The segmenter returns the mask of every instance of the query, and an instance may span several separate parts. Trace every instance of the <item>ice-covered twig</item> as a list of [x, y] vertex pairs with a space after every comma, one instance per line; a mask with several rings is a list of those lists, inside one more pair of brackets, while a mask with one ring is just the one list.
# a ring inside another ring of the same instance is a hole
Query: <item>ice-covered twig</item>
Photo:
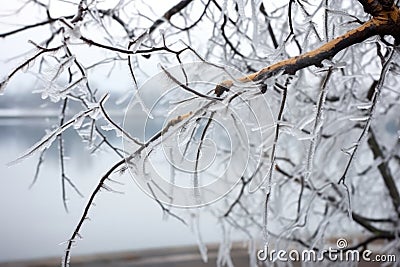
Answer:
[[47, 48], [41, 47], [37, 45], [33, 42], [32, 41], [30, 42], [36, 46], [36, 47], [40, 49], [36, 54], [26, 60], [18, 66], [5, 77], [0, 83], [0, 94], [2, 93], [9, 82], [15, 74], [24, 69], [30, 66], [37, 58], [46, 53], [56, 52], [57, 51], [63, 47], [63, 45], [51, 48]]
[[34, 186], [37, 181], [38, 180], [41, 167], [44, 161], [44, 156], [47, 150], [48, 149], [43, 149], [40, 154], [39, 156], [38, 163], [37, 163], [35, 172], [34, 177], [29, 187], [30, 190], [33, 186]]
[[395, 50], [392, 49], [389, 56], [383, 66], [381, 72], [380, 77], [378, 81], [375, 86], [373, 94], [371, 98], [371, 105], [369, 109], [368, 117], [360, 135], [354, 146], [354, 148], [347, 163], [344, 171], [338, 182], [339, 183], [345, 183], [346, 176], [355, 157], [359, 147], [363, 142], [367, 136], [373, 117], [375, 113], [376, 108], [383, 86], [386, 77], [390, 67]]
[[[103, 188], [106, 181], [117, 169], [121, 167], [125, 164], [129, 163], [138, 155], [151, 144], [160, 138], [166, 133], [168, 132], [169, 128], [186, 119], [191, 115], [191, 113], [184, 116], [180, 116], [172, 120], [162, 129], [147, 141], [140, 146], [135, 152], [123, 158], [113, 165], [101, 178], [98, 183], [96, 187], [90, 196], [82, 215], [71, 236], [67, 242], [67, 245], [64, 256], [62, 260], [62, 266], [66, 267], [69, 266], [72, 245], [76, 242], [76, 238], [80, 236], [79, 232], [80, 232], [82, 226], [87, 217], [95, 198], [102, 188]], [[173, 216], [176, 218], [181, 218], [177, 217]]]
[[133, 142], [138, 145], [143, 145], [143, 144], [133, 137], [126, 131], [122, 128], [116, 123], [115, 123], [107, 113], [103, 105], [103, 104], [100, 103], [99, 107], [104, 118], [108, 123], [112, 125], [116, 130], [120, 132], [127, 138]]
[[[93, 113], [93, 112], [100, 107], [95, 106], [87, 110], [82, 111], [77, 114], [63, 125], [57, 128], [46, 135], [38, 142], [16, 159], [12, 161], [7, 164], [9, 166], [16, 164], [37, 152], [49, 147], [50, 147], [57, 137], [59, 135], [72, 126], [77, 123], [81, 123], [83, 119]], [[109, 95], [105, 95], [100, 101], [100, 105], [107, 100], [108, 96]]]

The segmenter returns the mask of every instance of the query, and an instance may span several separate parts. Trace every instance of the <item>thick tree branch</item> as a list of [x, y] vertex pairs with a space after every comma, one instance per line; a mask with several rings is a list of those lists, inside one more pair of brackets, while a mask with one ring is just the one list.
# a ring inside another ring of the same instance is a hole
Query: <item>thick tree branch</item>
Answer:
[[378, 16], [381, 12], [385, 10], [389, 10], [393, 7], [394, 1], [395, 0], [359, 0], [359, 2], [363, 5], [364, 9], [365, 12], [370, 14], [373, 16]]
[[359, 0], [363, 7], [365, 12], [374, 16], [378, 15], [383, 9], [382, 5], [381, 5], [379, 0]]
[[[357, 28], [350, 31], [338, 37], [316, 49], [298, 56], [294, 57], [275, 63], [256, 72], [238, 79], [239, 82], [247, 82], [251, 81], [258, 82], [267, 79], [280, 72], [293, 75], [299, 70], [314, 65], [318, 67], [322, 67], [321, 62], [326, 59], [330, 59], [344, 49], [361, 42], [373, 36], [378, 35], [382, 36], [389, 35], [393, 36], [397, 42], [400, 41], [400, 12], [397, 7], [393, 7], [389, 10], [382, 10], [373, 18]], [[215, 87], [215, 93], [218, 97], [226, 91], [235, 83], [231, 80], [225, 80]]]
[[370, 232], [378, 236], [384, 236], [392, 238], [395, 236], [395, 233], [393, 232], [377, 228], [370, 223], [367, 219], [361, 216], [354, 212], [352, 212], [352, 217], [354, 221]]

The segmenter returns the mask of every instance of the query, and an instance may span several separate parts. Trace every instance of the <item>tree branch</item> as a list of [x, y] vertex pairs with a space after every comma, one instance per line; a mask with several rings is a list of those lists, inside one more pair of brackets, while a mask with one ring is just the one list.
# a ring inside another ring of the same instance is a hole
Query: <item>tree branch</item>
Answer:
[[181, 1], [170, 9], [159, 19], [155, 21], [152, 25], [149, 30], [149, 33], [152, 33], [155, 29], [161, 25], [166, 21], [169, 21], [171, 17], [182, 10], [189, 5], [192, 1], [193, 0], [183, 0]]
[[388, 165], [386, 161], [383, 153], [376, 139], [374, 131], [371, 128], [369, 137], [368, 142], [370, 148], [373, 153], [374, 159], [378, 158], [382, 158], [382, 163], [379, 164], [378, 169], [380, 173], [389, 192], [394, 208], [399, 217], [400, 215], [399, 207], [400, 205], [400, 195], [397, 187]]
[[[338, 53], [344, 49], [358, 43], [362, 42], [371, 37], [377, 35], [390, 35], [394, 37], [396, 41], [400, 41], [400, 11], [397, 7], [393, 7], [389, 10], [382, 10], [374, 17], [362, 25], [338, 37], [316, 49], [298, 56], [294, 57], [275, 63], [256, 72], [238, 79], [239, 82], [248, 82], [252, 81], [256, 82], [265, 80], [278, 73], [288, 74], [293, 75], [299, 70], [314, 65], [318, 67], [322, 67], [322, 61], [326, 59], [331, 59]], [[218, 96], [222, 95], [227, 90], [234, 85], [232, 80], [225, 80], [216, 86], [215, 93]]]

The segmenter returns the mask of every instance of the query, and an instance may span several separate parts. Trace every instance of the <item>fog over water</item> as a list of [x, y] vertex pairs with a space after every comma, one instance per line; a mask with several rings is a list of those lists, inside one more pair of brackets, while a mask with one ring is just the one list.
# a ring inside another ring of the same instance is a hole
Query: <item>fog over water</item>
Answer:
[[[35, 118], [23, 119], [1, 118], [0, 123], [0, 169], [2, 184], [0, 188], [0, 209], [1, 213], [0, 242], [0, 262], [25, 259], [62, 256], [65, 247], [62, 243], [68, 239], [80, 217], [87, 199], [101, 176], [118, 158], [107, 149], [91, 156], [74, 130], [65, 131], [65, 151], [67, 156], [72, 156], [66, 163], [66, 172], [84, 194], [84, 198], [79, 197], [69, 186], [67, 190], [69, 213], [64, 211], [61, 194], [61, 183], [57, 145], [53, 144], [47, 152], [36, 184], [29, 190], [38, 161], [38, 155], [29, 158], [19, 164], [9, 167], [5, 165], [42, 138], [48, 128], [57, 123], [56, 119]], [[85, 223], [81, 233], [84, 239], [79, 241], [73, 252], [74, 255], [102, 252], [130, 250], [196, 244], [196, 238], [189, 228], [173, 219], [164, 220], [162, 211], [156, 202], [143, 193], [127, 173], [117, 179], [124, 185], [114, 184], [112, 188], [125, 194], [102, 192], [95, 201], [96, 205], [89, 214], [90, 220]], [[217, 242], [219, 237], [216, 219], [204, 216], [200, 225], [205, 242]], [[116, 136], [110, 135], [117, 144]]]

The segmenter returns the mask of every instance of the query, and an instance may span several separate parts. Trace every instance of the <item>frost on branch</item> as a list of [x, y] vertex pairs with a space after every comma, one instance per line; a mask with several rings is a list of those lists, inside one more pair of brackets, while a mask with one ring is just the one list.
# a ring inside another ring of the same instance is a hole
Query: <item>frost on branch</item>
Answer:
[[16, 159], [7, 164], [12, 165], [16, 164], [29, 157], [36, 153], [38, 153], [50, 147], [59, 135], [61, 135], [63, 132], [72, 127], [75, 129], [80, 129], [85, 118], [89, 117], [96, 113], [99, 108], [100, 103], [104, 103], [108, 97], [106, 94], [98, 104], [87, 110], [82, 111], [75, 115], [69, 120], [59, 127], [49, 132], [39, 141], [31, 147]]
[[[211, 96], [206, 92], [210, 82], [220, 77], [232, 75], [228, 69], [203, 63], [193, 63], [168, 69], [164, 69], [140, 88], [138, 93], [134, 96], [125, 119], [125, 129], [133, 128], [138, 119], [138, 113], [143, 112], [144, 133], [142, 137], [134, 135], [133, 130], [131, 135], [145, 142], [155, 139], [141, 152], [139, 164], [135, 163], [135, 167], [132, 176], [142, 187], [146, 192], [146, 184], [151, 182], [158, 185], [154, 195], [159, 201], [176, 206], [200, 206], [214, 202], [228, 193], [236, 186], [242, 176], [255, 178], [252, 183], [259, 187], [264, 180], [259, 169], [268, 169], [268, 164], [261, 162], [268, 158], [272, 140], [266, 137], [273, 131], [274, 125], [268, 102], [264, 95], [257, 94], [258, 87], [244, 84], [231, 89], [230, 96], [223, 100]], [[165, 80], [169, 86], [153, 87], [155, 81], [160, 85], [160, 81]], [[239, 97], [234, 90], [242, 90]], [[154, 94], [160, 97], [150, 99]], [[147, 104], [143, 99], [148, 98]], [[172, 79], [174, 83], [167, 82]], [[160, 90], [157, 94], [152, 92]], [[149, 117], [149, 112], [154, 117]], [[158, 128], [155, 132], [154, 126]]]
[[[10, 30], [0, 35], [6, 38], [29, 30], [34, 39], [35, 53], [2, 77], [0, 92], [21, 72], [29, 69], [41, 82], [38, 91], [44, 99], [60, 105], [59, 124], [19, 159], [44, 150], [57, 140], [63, 163], [63, 135], [65, 130], [75, 128], [93, 153], [106, 150], [120, 158], [99, 181], [69, 242], [64, 263], [68, 266], [70, 250], [98, 192], [110, 190], [107, 184], [110, 174], [128, 171], [143, 190], [155, 201], [166, 218], [176, 219], [187, 225], [187, 215], [195, 214], [194, 227], [206, 212], [217, 218], [222, 233], [218, 265], [235, 266], [230, 254], [234, 235], [248, 244], [251, 266], [255, 265], [255, 252], [266, 243], [273, 248], [321, 249], [331, 245], [330, 240], [340, 237], [350, 238], [355, 249], [367, 248], [373, 240], [386, 241], [385, 251], [395, 251], [398, 246], [398, 224], [400, 199], [398, 176], [399, 168], [398, 73], [399, 10], [393, 1], [287, 1], [233, 0], [199, 1], [181, 0], [166, 10], [157, 10], [137, 1], [120, 1], [114, 6], [103, 3], [82, 1], [74, 7], [75, 14], [63, 14], [58, 18], [47, 17], [44, 21]], [[126, 88], [121, 99], [134, 95], [123, 122], [114, 120], [99, 100], [105, 90], [115, 93], [119, 87]], [[36, 29], [46, 24], [50, 30], [47, 37], [35, 36]], [[206, 245], [202, 241], [197, 227], [200, 254], [206, 259]], [[122, 147], [108, 138], [110, 132], [124, 140]], [[27, 1], [45, 11], [51, 8], [37, 1]], [[123, 75], [130, 76], [129, 84], [121, 85]], [[80, 108], [71, 115], [69, 107], [79, 104]], [[62, 171], [62, 183], [68, 183], [68, 176]]]

